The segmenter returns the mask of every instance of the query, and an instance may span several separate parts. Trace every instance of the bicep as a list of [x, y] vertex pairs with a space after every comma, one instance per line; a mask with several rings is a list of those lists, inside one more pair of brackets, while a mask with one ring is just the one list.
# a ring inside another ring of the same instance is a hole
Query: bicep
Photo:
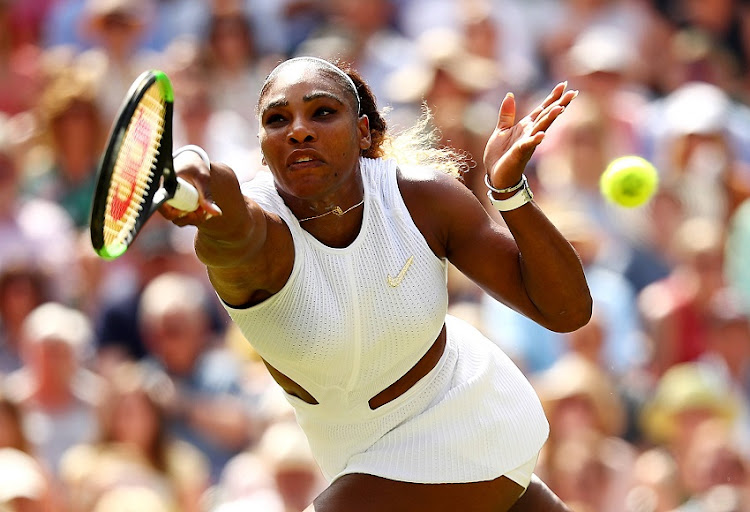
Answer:
[[470, 190], [453, 177], [439, 173], [430, 179], [417, 181], [405, 179], [401, 189], [413, 218], [437, 256], [446, 258], [460, 271], [493, 297], [526, 315], [534, 318], [536, 309], [526, 293], [522, 280], [518, 248], [509, 231], [492, 219], [479, 201]]
[[256, 203], [247, 199], [248, 216], [253, 220], [249, 223], [249, 232], [245, 243], [230, 247], [222, 247], [220, 243], [211, 247], [210, 251], [224, 251], [232, 254], [228, 257], [205, 260], [210, 281], [220, 298], [230, 306], [248, 306], [260, 302], [281, 289], [291, 273], [294, 259], [294, 249], [291, 234], [286, 225], [278, 216], [264, 211]]

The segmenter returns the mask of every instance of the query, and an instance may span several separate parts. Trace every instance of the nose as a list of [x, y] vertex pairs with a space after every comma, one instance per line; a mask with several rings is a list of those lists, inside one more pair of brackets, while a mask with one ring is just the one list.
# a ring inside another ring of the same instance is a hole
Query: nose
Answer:
[[311, 142], [316, 140], [316, 135], [311, 126], [300, 117], [296, 117], [290, 125], [288, 136], [289, 143], [295, 144], [303, 142]]

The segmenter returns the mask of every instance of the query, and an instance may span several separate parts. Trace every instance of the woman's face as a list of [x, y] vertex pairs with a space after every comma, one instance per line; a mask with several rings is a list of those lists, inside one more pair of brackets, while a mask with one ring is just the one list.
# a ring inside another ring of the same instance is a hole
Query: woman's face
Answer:
[[259, 103], [260, 123], [259, 137], [264, 160], [274, 175], [280, 193], [314, 201], [322, 201], [333, 195], [345, 185], [350, 183], [357, 168], [360, 151], [370, 146], [369, 123], [366, 116], [357, 118], [355, 102], [352, 94], [331, 77], [332, 72], [308, 62], [289, 63], [273, 77]]
[[113, 425], [113, 436], [115, 441], [122, 442], [128, 442], [140, 447], [145, 448], [151, 444], [158, 430], [158, 414], [146, 396], [137, 392], [121, 396], [114, 412]]

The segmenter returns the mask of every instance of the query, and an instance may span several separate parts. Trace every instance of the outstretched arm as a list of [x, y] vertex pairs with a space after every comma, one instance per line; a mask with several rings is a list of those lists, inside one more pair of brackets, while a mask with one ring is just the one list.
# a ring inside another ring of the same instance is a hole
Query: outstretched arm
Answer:
[[286, 281], [293, 263], [293, 247], [290, 234], [281, 220], [265, 211], [255, 202], [243, 196], [235, 173], [225, 165], [211, 162], [210, 169], [195, 155], [186, 151], [175, 160], [175, 167], [180, 177], [193, 184], [199, 191], [199, 208], [194, 212], [186, 213], [164, 204], [160, 211], [167, 218], [179, 226], [194, 225], [198, 228], [195, 241], [195, 248], [198, 258], [207, 266], [209, 278], [220, 297], [228, 304], [238, 306], [261, 300], [279, 290]]

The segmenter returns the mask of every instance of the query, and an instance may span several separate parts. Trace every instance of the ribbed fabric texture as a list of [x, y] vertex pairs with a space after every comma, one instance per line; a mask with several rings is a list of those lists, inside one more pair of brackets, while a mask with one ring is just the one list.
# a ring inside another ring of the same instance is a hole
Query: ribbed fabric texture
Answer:
[[[365, 193], [363, 223], [359, 235], [348, 248], [328, 248], [305, 231], [274, 189], [272, 177], [267, 172], [242, 186], [244, 193], [285, 220], [294, 238], [295, 260], [291, 276], [282, 290], [262, 303], [246, 309], [226, 309], [262, 358], [311, 393], [320, 404], [312, 405], [288, 395], [324, 475], [331, 480], [345, 473], [362, 472], [408, 481], [428, 483], [488, 480], [524, 463], [538, 451], [547, 436], [547, 424], [534, 391], [520, 372], [498, 348], [463, 323], [448, 323], [449, 344], [439, 364], [404, 395], [373, 411], [367, 401], [404, 375], [427, 351], [441, 331], [447, 308], [446, 264], [434, 255], [408, 213], [398, 187], [394, 161], [360, 159]], [[464, 341], [465, 330], [472, 340]]]

